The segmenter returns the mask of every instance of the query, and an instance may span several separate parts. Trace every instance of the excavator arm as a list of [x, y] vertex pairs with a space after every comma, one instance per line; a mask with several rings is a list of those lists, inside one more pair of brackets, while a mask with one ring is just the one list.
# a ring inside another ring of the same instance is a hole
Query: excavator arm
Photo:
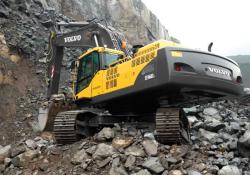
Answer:
[[[109, 26], [105, 26], [101, 24], [94, 21], [95, 22], [81, 22], [61, 23], [57, 23], [57, 25], [51, 33], [50, 40], [47, 57], [48, 68], [47, 73], [48, 86], [47, 97], [50, 98], [54, 94], [58, 93], [60, 77], [62, 61], [64, 52], [64, 47], [77, 47], [83, 49], [87, 49], [95, 47], [105, 47], [122, 51], [124, 52], [126, 56], [130, 56], [131, 53], [129, 49], [125, 48], [122, 48], [122, 42], [125, 41], [124, 36], [113, 28]], [[76, 27], [79, 29], [69, 32], [63, 32], [61, 27], [68, 28], [66, 27], [72, 28]]]

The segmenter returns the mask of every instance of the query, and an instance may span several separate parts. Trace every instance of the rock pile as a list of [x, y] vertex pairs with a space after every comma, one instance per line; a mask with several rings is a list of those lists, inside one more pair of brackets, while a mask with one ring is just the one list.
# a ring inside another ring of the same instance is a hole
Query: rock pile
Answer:
[[36, 137], [33, 141], [32, 139], [22, 140], [16, 143], [17, 144], [12, 144], [4, 146], [0, 146], [0, 172], [6, 174], [10, 174], [14, 172], [19, 173], [21, 172], [22, 167], [29, 167], [30, 163], [39, 161], [40, 159], [43, 163], [39, 165], [40, 170], [42, 171], [46, 171], [46, 167], [45, 165], [47, 161], [47, 166], [48, 168], [48, 163], [47, 159], [41, 156], [44, 152], [52, 148], [53, 146], [53, 140], [51, 136], [50, 138], [50, 134], [49, 134], [44, 133], [41, 137]]
[[[196, 114], [195, 116], [188, 116], [189, 121], [192, 129], [192, 136], [191, 138], [194, 144], [192, 149], [203, 153], [203, 155], [207, 157], [206, 167], [213, 171], [210, 173], [227, 174], [249, 174], [250, 172], [249, 164], [250, 142], [250, 134], [250, 119], [249, 112], [250, 108], [246, 106], [240, 106], [236, 100], [227, 101], [215, 102], [202, 106], [197, 106], [196, 111], [193, 110]], [[186, 109], [190, 112], [193, 109]]]
[[239, 106], [236, 101], [223, 101], [212, 103], [194, 108], [184, 109], [187, 111], [192, 112], [192, 116], [187, 114], [189, 119], [192, 130], [192, 137], [193, 144], [189, 145], [164, 145], [157, 142], [154, 138], [153, 133], [144, 132], [133, 128], [133, 132], [130, 132], [131, 127], [127, 128], [122, 128], [117, 125], [112, 128], [104, 128], [94, 136], [82, 140], [72, 145], [60, 146], [55, 145], [53, 141], [53, 137], [47, 133], [33, 139], [29, 139], [23, 140], [14, 145], [8, 145], [0, 147], [0, 156], [1, 172], [5, 174], [26, 173], [65, 174], [99, 174], [122, 175], [132, 174], [135, 175], [152, 175], [156, 174], [169, 175], [199, 175], [203, 174], [210, 175], [214, 174], [223, 175], [247, 175], [250, 173], [249, 152], [249, 107], [245, 106]]

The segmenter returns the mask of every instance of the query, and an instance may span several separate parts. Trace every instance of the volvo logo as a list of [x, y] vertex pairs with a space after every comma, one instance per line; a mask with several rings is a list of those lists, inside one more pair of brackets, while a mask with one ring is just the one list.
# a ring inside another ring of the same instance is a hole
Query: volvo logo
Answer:
[[224, 70], [216, 68], [211, 67], [207, 67], [207, 70], [214, 73], [227, 76], [230, 77], [231, 76], [229, 71]]
[[81, 39], [81, 35], [75, 35], [77, 36], [73, 36], [65, 37], [64, 39], [65, 43], [75, 42], [76, 41], [80, 41]]

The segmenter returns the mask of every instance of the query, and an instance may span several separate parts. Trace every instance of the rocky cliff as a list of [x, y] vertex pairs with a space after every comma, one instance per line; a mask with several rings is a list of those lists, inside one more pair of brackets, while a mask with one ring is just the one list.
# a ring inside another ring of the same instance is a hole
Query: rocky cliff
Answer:
[[51, 7], [55, 7], [56, 10], [66, 16], [71, 17], [78, 20], [87, 20], [95, 18], [104, 19], [114, 27], [120, 30], [125, 34], [127, 38], [132, 44], [136, 44], [141, 43], [145, 44], [156, 39], [170, 39], [168, 32], [164, 26], [160, 22], [154, 14], [139, 0], [83, 0], [70, 0], [72, 1], [64, 0], [58, 0], [56, 1], [52, 0], [43, 1], [44, 8]]
[[37, 60], [42, 57], [47, 43], [47, 38], [49, 34], [49, 30], [46, 25], [52, 16], [50, 12], [53, 8], [56, 12], [56, 20], [59, 21], [86, 20], [90, 20], [94, 18], [102, 19], [116, 28], [125, 35], [130, 44], [145, 44], [157, 39], [165, 39], [170, 40], [168, 32], [152, 12], [148, 10], [141, 0], [110, 0], [106, 1], [98, 0], [71, 0], [73, 1], [60, 0], [56, 1], [52, 0], [26, 0], [22, 1], [16, 0], [4, 0], [0, 2], [0, 16], [1, 20], [0, 25], [0, 32], [4, 33], [7, 43], [11, 48], [28, 55]]

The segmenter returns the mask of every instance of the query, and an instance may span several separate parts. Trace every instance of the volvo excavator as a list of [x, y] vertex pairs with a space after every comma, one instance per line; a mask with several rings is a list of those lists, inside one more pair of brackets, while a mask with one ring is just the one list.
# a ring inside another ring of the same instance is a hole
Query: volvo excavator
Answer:
[[[167, 144], [190, 143], [189, 124], [183, 108], [192, 105], [196, 102], [201, 103], [210, 99], [214, 99], [225, 96], [239, 96], [243, 93], [242, 77], [240, 69], [237, 63], [231, 59], [208, 52], [187, 48], [173, 42], [164, 40], [159, 40], [144, 46], [139, 45], [129, 48], [126, 44], [124, 36], [112, 27], [96, 21], [89, 22], [80, 22], [58, 23], [51, 33], [48, 52], [48, 99], [58, 94], [60, 75], [64, 50], [65, 47], [77, 47], [85, 50], [74, 62], [72, 71], [74, 75], [72, 79], [72, 87], [73, 89], [72, 100], [62, 100], [56, 101], [50, 100], [48, 107], [41, 112], [40, 119], [40, 126], [42, 130], [53, 130], [57, 144], [67, 144], [72, 143], [83, 137], [93, 134], [99, 129], [106, 126], [112, 126], [116, 123], [123, 125], [127, 123], [142, 129], [148, 128], [154, 132], [156, 138], [160, 143]], [[64, 28], [67, 28], [67, 32], [65, 32]]]

